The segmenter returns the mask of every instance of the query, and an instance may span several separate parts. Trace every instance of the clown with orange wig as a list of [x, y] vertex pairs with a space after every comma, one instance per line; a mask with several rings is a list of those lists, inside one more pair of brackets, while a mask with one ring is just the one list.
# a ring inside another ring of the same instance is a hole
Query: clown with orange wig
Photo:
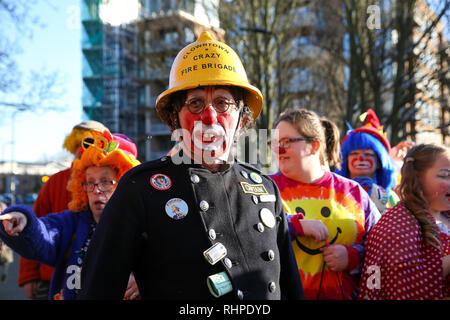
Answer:
[[[71, 200], [71, 192], [67, 189], [67, 185], [72, 173], [72, 165], [68, 168], [60, 171], [52, 175], [43, 185], [33, 206], [33, 210], [37, 217], [44, 217], [50, 213], [61, 212], [68, 209], [68, 204]], [[46, 300], [48, 296], [50, 282], [54, 271], [52, 267], [32, 260], [25, 259], [21, 257], [19, 261], [19, 267], [18, 282], [19, 286], [24, 288], [25, 294], [29, 299], [38, 300]], [[103, 132], [108, 130], [102, 123], [92, 120], [88, 120], [75, 125], [71, 131], [64, 139], [63, 148], [74, 156], [75, 160], [80, 158], [82, 149], [81, 144], [83, 140], [93, 136], [93, 132]]]
[[[68, 189], [71, 193], [72, 200], [69, 204], [69, 209], [57, 214], [50, 214], [39, 219], [29, 207], [22, 205], [11, 206], [3, 212], [0, 218], [3, 222], [0, 226], [0, 238], [23, 257], [53, 266], [55, 270], [50, 284], [49, 299], [61, 299], [70, 300], [75, 298], [80, 287], [80, 271], [84, 256], [89, 246], [90, 240], [106, 204], [114, 192], [118, 182], [125, 172], [140, 163], [136, 158], [137, 152], [135, 144], [125, 136], [120, 134], [111, 135], [107, 130], [102, 133], [94, 132], [92, 137], [87, 137], [83, 139], [80, 158], [75, 160], [73, 164], [71, 178], [68, 184]], [[130, 291], [125, 297], [132, 298], [135, 293]]]

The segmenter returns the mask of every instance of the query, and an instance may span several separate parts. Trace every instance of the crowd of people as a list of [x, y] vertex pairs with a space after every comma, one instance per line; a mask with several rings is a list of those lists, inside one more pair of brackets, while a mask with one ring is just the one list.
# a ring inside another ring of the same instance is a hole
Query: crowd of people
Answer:
[[[273, 125], [278, 134], [270, 141], [280, 171], [267, 176], [251, 165], [232, 159], [231, 149], [238, 139], [257, 119], [263, 107], [263, 97], [259, 89], [250, 84], [240, 59], [233, 49], [203, 32], [197, 40], [180, 51], [173, 62], [168, 87], [157, 99], [156, 112], [178, 139], [177, 146], [162, 158], [141, 164], [137, 159], [136, 145], [125, 135], [111, 132], [102, 123], [87, 121], [76, 125], [63, 144], [75, 157], [71, 168], [56, 174], [44, 185], [32, 210], [22, 205], [3, 208], [0, 217], [0, 237], [6, 245], [21, 255], [19, 282], [30, 299], [182, 299], [292, 300], [407, 299], [450, 299], [450, 149], [444, 146], [404, 142], [392, 148], [374, 111], [370, 109], [360, 118], [365, 122], [360, 128], [349, 128], [342, 142], [336, 124], [311, 110], [295, 109], [283, 111]], [[209, 57], [207, 63], [199, 64], [198, 56]]]

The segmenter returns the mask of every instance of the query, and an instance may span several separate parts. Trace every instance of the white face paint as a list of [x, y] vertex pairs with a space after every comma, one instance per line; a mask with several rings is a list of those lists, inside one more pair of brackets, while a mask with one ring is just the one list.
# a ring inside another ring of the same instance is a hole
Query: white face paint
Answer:
[[203, 151], [222, 153], [223, 152], [224, 144], [226, 141], [226, 134], [224, 129], [220, 124], [206, 125], [200, 121], [196, 121], [193, 130], [192, 137], [192, 141], [195, 147], [196, 148]]

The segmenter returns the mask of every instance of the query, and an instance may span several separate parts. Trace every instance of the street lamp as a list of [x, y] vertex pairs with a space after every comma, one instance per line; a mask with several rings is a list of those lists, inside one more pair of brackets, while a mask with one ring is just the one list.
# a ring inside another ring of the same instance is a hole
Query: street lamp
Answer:
[[281, 111], [282, 103], [282, 91], [281, 70], [281, 45], [277, 33], [268, 30], [263, 28], [255, 27], [240, 27], [240, 31], [245, 31], [265, 34], [266, 35], [273, 36], [275, 39], [277, 48], [276, 52], [277, 60], [277, 70], [278, 88], [277, 99], [278, 107]]
[[15, 136], [15, 122], [17, 113], [22, 112], [27, 110], [26, 108], [20, 107], [12, 111], [11, 120], [11, 172], [10, 184], [11, 198], [11, 205], [14, 205], [16, 200], [16, 179], [14, 171], [15, 167], [14, 162], [14, 158]]

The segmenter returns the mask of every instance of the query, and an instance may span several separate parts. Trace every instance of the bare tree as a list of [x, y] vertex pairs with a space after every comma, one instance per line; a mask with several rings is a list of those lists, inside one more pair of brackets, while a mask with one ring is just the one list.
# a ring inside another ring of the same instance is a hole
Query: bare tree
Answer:
[[[273, 122], [280, 112], [289, 106], [289, 81], [292, 76], [292, 68], [296, 57], [292, 52], [296, 32], [301, 34], [301, 28], [294, 27], [299, 23], [298, 9], [303, 7], [308, 1], [303, 0], [287, 1], [265, 0], [251, 0], [247, 1], [220, 1], [219, 14], [222, 28], [226, 31], [226, 42], [237, 50], [246, 69], [250, 82], [261, 90], [265, 99], [264, 107], [257, 122], [257, 127], [271, 129]], [[282, 86], [280, 96], [280, 81]], [[298, 60], [295, 65], [299, 67]]]
[[[347, 77], [345, 83], [346, 98], [345, 103], [345, 114], [342, 120], [346, 120], [353, 124], [357, 124], [357, 117], [370, 107], [374, 109], [385, 128], [390, 134], [391, 143], [395, 144], [406, 138], [408, 134], [415, 134], [415, 123], [420, 104], [440, 101], [440, 97], [433, 92], [435, 88], [445, 85], [445, 74], [449, 74], [448, 64], [438, 62], [446, 59], [445, 51], [448, 58], [448, 42], [442, 39], [443, 29], [442, 19], [449, 14], [450, 1], [441, 1], [431, 8], [422, 0], [414, 0], [396, 1], [392, 0], [378, 1], [375, 6], [372, 1], [342, 0], [342, 10], [334, 11], [345, 27], [345, 39], [342, 54], [339, 59], [346, 67]], [[443, 129], [450, 125], [443, 115], [439, 126]], [[339, 47], [327, 47], [330, 52], [336, 53]], [[327, 10], [326, 1], [322, 1], [323, 10]], [[410, 128], [406, 128], [405, 123], [411, 123]], [[449, 89], [440, 92], [442, 96]]]
[[[40, 21], [38, 17], [33, 14], [33, 8], [38, 4], [39, 0], [0, 0], [0, 19], [1, 23], [0, 34], [0, 108], [8, 108], [20, 111], [49, 110], [59, 110], [63, 107], [57, 104], [57, 99], [62, 95], [61, 80], [57, 72], [50, 72], [44, 69], [38, 70], [33, 70], [25, 72], [20, 69], [15, 59], [17, 54], [21, 54], [20, 42], [21, 38], [31, 38], [33, 28], [45, 26]], [[52, 5], [46, 2], [45, 5]]]

